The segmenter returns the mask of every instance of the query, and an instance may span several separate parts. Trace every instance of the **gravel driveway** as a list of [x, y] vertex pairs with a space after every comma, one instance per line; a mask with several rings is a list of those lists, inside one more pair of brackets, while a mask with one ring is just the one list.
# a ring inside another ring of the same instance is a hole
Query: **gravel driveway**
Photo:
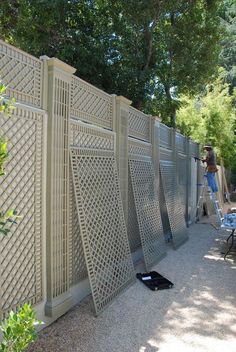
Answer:
[[157, 265], [153, 269], [170, 279], [174, 284], [174, 289], [152, 292], [143, 285], [138, 280], [122, 294], [97, 318], [93, 315], [91, 296], [89, 297], [49, 327], [40, 332], [38, 341], [30, 347], [29, 352], [141, 352], [220, 352], [224, 351], [231, 352], [236, 352], [236, 255], [232, 254], [224, 261], [220, 252], [224, 241], [228, 234], [217, 230], [209, 224], [195, 224], [189, 228], [190, 240], [177, 250], [169, 249], [166, 257]]

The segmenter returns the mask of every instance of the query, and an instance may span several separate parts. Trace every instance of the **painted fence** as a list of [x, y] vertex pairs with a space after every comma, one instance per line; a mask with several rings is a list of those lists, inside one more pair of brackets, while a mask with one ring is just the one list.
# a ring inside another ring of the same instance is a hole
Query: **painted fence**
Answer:
[[75, 76], [75, 69], [55, 58], [42, 57], [37, 59], [5, 43], [0, 40], [0, 73], [2, 81], [8, 85], [7, 96], [16, 98], [17, 106], [11, 117], [0, 116], [0, 126], [2, 133], [9, 141], [9, 160], [6, 165], [6, 174], [0, 181], [0, 209], [16, 208], [21, 217], [17, 225], [13, 225], [9, 236], [1, 238], [0, 311], [1, 319], [12, 309], [16, 309], [26, 301], [33, 304], [40, 318], [48, 324], [66, 312], [73, 305], [92, 292], [96, 315], [100, 313], [134, 278], [134, 267], [136, 259], [142, 257], [148, 270], [166, 254], [166, 241], [171, 241], [176, 248], [187, 240], [187, 226], [194, 220], [197, 197], [197, 165], [192, 158], [200, 152], [197, 144], [164, 125], [157, 119], [132, 108], [129, 100], [121, 96], [109, 95]]

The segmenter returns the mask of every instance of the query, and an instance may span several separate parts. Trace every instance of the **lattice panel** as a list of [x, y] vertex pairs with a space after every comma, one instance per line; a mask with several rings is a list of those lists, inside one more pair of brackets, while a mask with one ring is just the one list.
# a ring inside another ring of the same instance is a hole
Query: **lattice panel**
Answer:
[[152, 156], [152, 145], [149, 143], [133, 139], [134, 138], [129, 138], [129, 142], [128, 149], [129, 155], [140, 157], [146, 157], [151, 158]]
[[184, 136], [179, 133], [176, 133], [176, 146], [179, 152], [180, 151], [181, 153], [185, 153], [186, 151], [186, 140]]
[[192, 156], [198, 156], [199, 154], [199, 144], [195, 143], [191, 141], [190, 142], [190, 152]]
[[112, 127], [113, 105], [111, 96], [82, 80], [75, 76], [73, 76], [72, 83], [71, 111], [72, 116], [80, 119], [84, 121], [88, 121], [94, 124], [111, 129]]
[[160, 145], [167, 148], [171, 148], [171, 129], [167, 126], [163, 124], [160, 123]]
[[137, 216], [134, 199], [132, 184], [130, 175], [130, 171], [129, 173], [128, 180], [128, 235], [130, 246], [132, 252], [141, 247], [141, 240], [139, 232], [139, 228], [138, 223]]
[[42, 154], [43, 132], [43, 114], [17, 108], [13, 113], [11, 118], [0, 116], [0, 128], [8, 140], [9, 158], [6, 165], [6, 175], [0, 179], [0, 195], [1, 203], [0, 208], [4, 210], [11, 209], [16, 209], [21, 218], [18, 220], [18, 224], [11, 227], [11, 232], [5, 237], [0, 237], [1, 245], [0, 256], [1, 278], [1, 313], [5, 313], [17, 307], [25, 302], [29, 302], [34, 305], [42, 300], [42, 192]]
[[7, 94], [9, 97], [13, 97], [17, 100], [37, 107], [41, 107], [42, 103], [41, 95], [42, 75], [42, 62], [34, 57], [9, 45], [4, 42], [0, 40], [0, 70], [1, 78], [8, 88], [7, 90]]
[[178, 192], [180, 201], [182, 205], [182, 209], [184, 210], [184, 215], [186, 211], [187, 189], [188, 184], [187, 174], [188, 170], [187, 169], [187, 157], [180, 154], [178, 154], [178, 162], [177, 166], [178, 172]]
[[77, 121], [71, 120], [71, 134], [70, 132], [71, 139], [70, 144], [77, 147], [84, 148], [96, 149], [105, 150], [114, 150], [114, 134], [110, 132], [110, 133], [107, 131], [105, 132], [100, 129], [96, 129], [95, 127], [89, 127], [82, 123]]
[[134, 198], [137, 215], [141, 240], [146, 268], [148, 269], [155, 263], [162, 258], [165, 253], [165, 248], [159, 203], [154, 183], [155, 178], [154, 171], [151, 160], [149, 161], [134, 159], [130, 159], [129, 164], [130, 172], [134, 195]]
[[163, 185], [161, 177], [160, 170], [159, 171], [159, 179], [160, 177], [159, 184], [159, 196], [160, 210], [162, 222], [163, 229], [165, 237], [165, 239], [168, 243], [170, 241], [172, 237], [169, 220], [168, 214], [166, 206], [164, 191]]
[[103, 310], [134, 277], [134, 270], [130, 251], [128, 241], [118, 182], [118, 177], [115, 160], [112, 152], [98, 151], [96, 155], [88, 150], [76, 149], [71, 148], [71, 154], [73, 171], [74, 185], [84, 251], [86, 260], [95, 308], [97, 314]]
[[173, 163], [170, 161], [165, 161], [161, 160], [160, 165], [161, 174], [164, 191], [165, 198], [169, 219], [173, 240], [173, 246], [177, 247], [187, 240], [188, 237], [186, 225], [184, 217], [184, 210], [185, 212], [184, 206], [180, 199], [180, 197], [178, 193], [177, 186], [175, 178], [175, 169]]
[[[86, 265], [83, 248], [78, 216], [76, 205], [76, 201], [74, 193], [72, 178], [72, 173], [71, 171], [70, 184], [70, 223], [69, 227], [70, 235], [70, 285], [73, 285], [77, 283], [88, 275]], [[106, 150], [114, 151], [114, 132], [105, 131], [101, 129], [94, 126], [90, 126], [82, 122], [71, 119], [70, 130], [70, 141], [71, 147], [82, 148], [86, 148], [90, 149], [90, 153], [93, 149], [96, 155], [97, 151]]]
[[70, 164], [70, 212], [69, 227], [70, 249], [70, 286], [77, 284], [81, 280], [87, 277], [88, 274], [85, 260], [83, 248], [80, 228], [79, 223], [78, 214], [77, 210], [72, 177], [72, 170]]
[[138, 138], [145, 141], [150, 142], [151, 136], [151, 132], [150, 134], [151, 128], [151, 117], [131, 107], [130, 106], [129, 113], [129, 136], [133, 137]]
[[197, 198], [197, 161], [196, 163], [192, 157], [191, 162], [191, 186], [190, 205], [190, 219], [192, 222], [194, 221], [196, 216]]

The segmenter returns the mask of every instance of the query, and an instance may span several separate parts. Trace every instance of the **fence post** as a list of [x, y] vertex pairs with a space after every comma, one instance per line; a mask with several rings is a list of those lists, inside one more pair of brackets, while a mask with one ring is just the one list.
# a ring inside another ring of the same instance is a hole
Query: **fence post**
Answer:
[[121, 194], [123, 206], [126, 225], [128, 224], [128, 139], [129, 117], [129, 107], [132, 102], [124, 97], [122, 96], [114, 96], [116, 103], [116, 114], [114, 114], [114, 118], [113, 127], [116, 134], [116, 155], [118, 167], [119, 180], [120, 184]]
[[71, 91], [71, 83], [72, 75], [75, 71], [74, 68], [55, 58], [50, 58], [42, 57], [48, 75], [48, 79], [43, 88], [47, 91], [48, 129], [47, 154], [47, 173], [46, 238], [46, 248], [47, 288], [47, 301], [45, 307], [45, 315], [56, 318], [66, 312], [72, 304], [72, 300], [69, 293], [69, 265], [68, 240], [69, 195], [69, 131]]

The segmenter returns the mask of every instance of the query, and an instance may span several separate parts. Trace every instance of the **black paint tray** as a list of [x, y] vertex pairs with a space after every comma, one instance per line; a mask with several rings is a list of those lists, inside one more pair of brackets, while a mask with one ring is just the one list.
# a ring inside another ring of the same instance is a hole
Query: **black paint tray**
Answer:
[[163, 289], [167, 289], [172, 288], [174, 284], [155, 271], [150, 271], [152, 272], [144, 273], [137, 273], [136, 276], [138, 279], [150, 289], [154, 291], [160, 290]]

